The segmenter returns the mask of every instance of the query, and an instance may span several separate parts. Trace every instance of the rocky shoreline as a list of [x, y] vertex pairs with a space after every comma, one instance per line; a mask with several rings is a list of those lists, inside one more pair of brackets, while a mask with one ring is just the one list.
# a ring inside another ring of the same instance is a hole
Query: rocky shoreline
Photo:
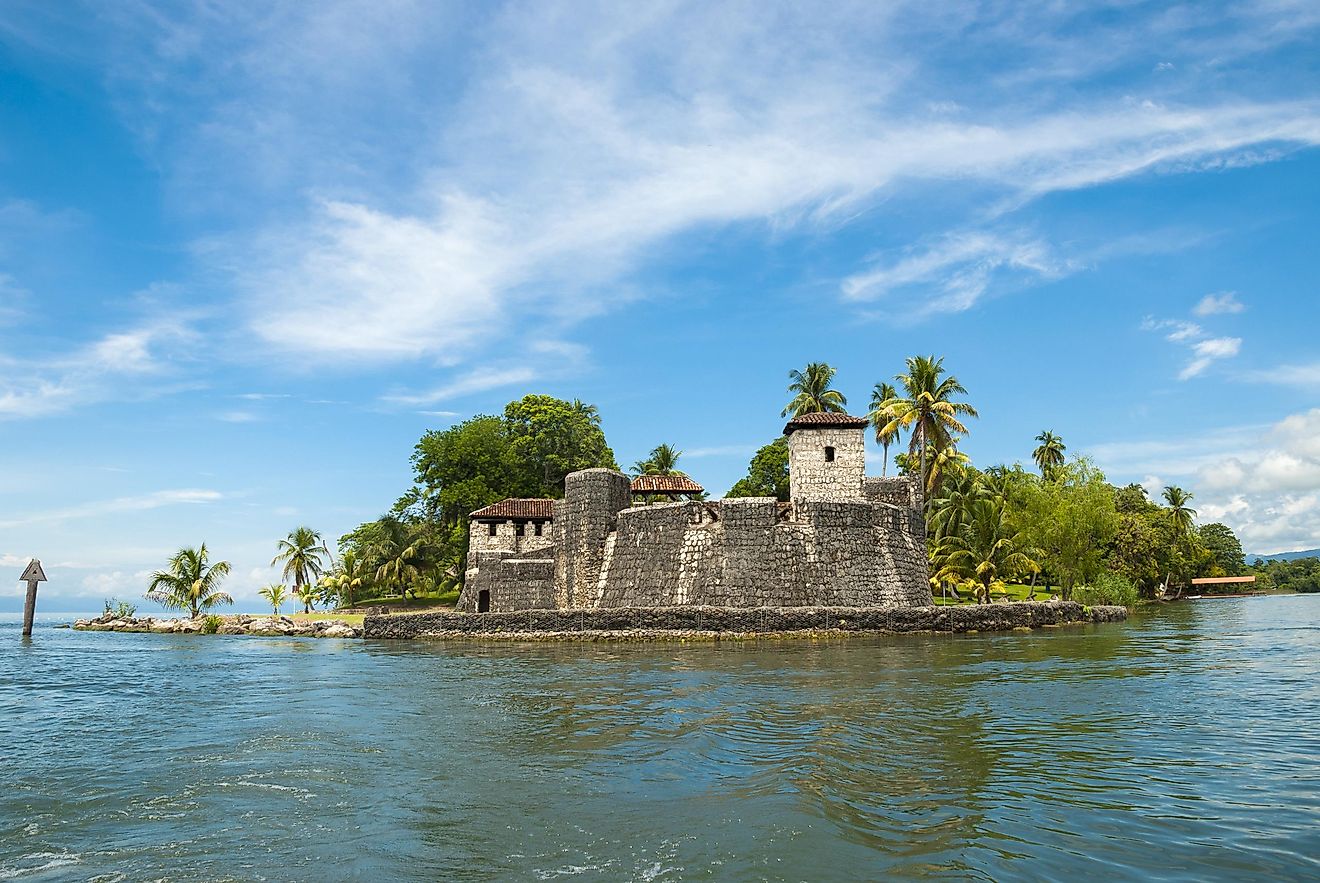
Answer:
[[171, 634], [210, 634], [273, 637], [362, 638], [362, 629], [339, 620], [295, 620], [286, 616], [226, 615], [217, 617], [221, 622], [214, 632], [207, 631], [205, 616], [194, 619], [170, 619], [149, 617], [123, 618], [107, 614], [90, 620], [78, 620], [72, 625], [75, 630]]
[[736, 640], [760, 637], [866, 634], [1003, 632], [1089, 623], [1122, 622], [1129, 611], [1120, 605], [1087, 607], [1079, 603], [1059, 601], [924, 607], [860, 607], [737, 608], [697, 606], [653, 608], [612, 608], [541, 610], [480, 614], [452, 612], [366, 617], [363, 636], [368, 639], [457, 639], [538, 641]]

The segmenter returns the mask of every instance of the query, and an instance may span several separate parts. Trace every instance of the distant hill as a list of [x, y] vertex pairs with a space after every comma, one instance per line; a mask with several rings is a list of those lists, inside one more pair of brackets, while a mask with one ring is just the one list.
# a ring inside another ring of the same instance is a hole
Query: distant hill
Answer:
[[1263, 554], [1246, 554], [1245, 559], [1248, 566], [1258, 558], [1265, 560], [1294, 560], [1302, 558], [1315, 557], [1320, 557], [1320, 549], [1313, 549], [1309, 550], [1275, 553], [1267, 555]]

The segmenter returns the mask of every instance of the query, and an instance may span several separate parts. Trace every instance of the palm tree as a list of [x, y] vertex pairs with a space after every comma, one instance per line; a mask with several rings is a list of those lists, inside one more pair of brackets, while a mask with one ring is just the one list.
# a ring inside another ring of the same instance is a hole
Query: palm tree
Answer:
[[919, 474], [923, 488], [927, 487], [928, 445], [938, 452], [955, 444], [956, 437], [968, 433], [967, 427], [958, 419], [960, 415], [978, 417], [976, 409], [968, 403], [952, 401], [953, 395], [966, 394], [966, 390], [953, 375], [940, 379], [946, 370], [942, 365], [943, 358], [917, 356], [907, 358], [907, 373], [895, 376], [904, 393], [880, 404], [880, 409], [888, 412], [891, 418], [879, 431], [885, 435], [911, 429], [910, 454], [919, 454]]
[[231, 564], [225, 561], [209, 564], [209, 555], [205, 542], [196, 549], [183, 547], [169, 560], [168, 570], [159, 570], [153, 573], [146, 597], [172, 609], [188, 609], [193, 620], [203, 611], [220, 604], [233, 604], [232, 597], [218, 589], [220, 583], [230, 572]]
[[945, 556], [946, 566], [977, 582], [980, 603], [990, 603], [990, 585], [1009, 576], [1038, 569], [1038, 564], [1021, 551], [1026, 545], [1026, 536], [1011, 527], [1007, 506], [996, 499], [982, 498], [971, 503], [962, 533], [947, 538], [942, 545], [949, 550]]
[[322, 580], [333, 589], [338, 596], [341, 605], [345, 607], [352, 607], [354, 603], [354, 592], [365, 585], [367, 580], [364, 566], [359, 563], [356, 554], [351, 550], [343, 553], [338, 564], [330, 575]]
[[633, 471], [637, 475], [686, 475], [675, 467], [683, 452], [666, 443], [662, 443], [653, 449], [645, 460], [634, 463]]
[[808, 363], [804, 371], [793, 370], [788, 373], [791, 381], [787, 390], [796, 395], [783, 410], [780, 415], [798, 417], [808, 413], [828, 412], [833, 413], [844, 413], [847, 401], [843, 394], [829, 387], [837, 371], [827, 363]]
[[419, 569], [411, 561], [418, 556], [418, 547], [414, 544], [397, 550], [393, 556], [385, 561], [377, 570], [376, 577], [387, 585], [392, 585], [398, 588], [401, 600], [407, 600], [408, 585], [419, 577]]
[[1171, 517], [1182, 533], [1187, 533], [1191, 529], [1197, 510], [1190, 508], [1187, 504], [1193, 499], [1193, 495], [1176, 486], [1166, 486], [1163, 491], [1163, 498], [1169, 504]]
[[259, 595], [264, 598], [272, 605], [273, 611], [273, 615], [278, 616], [280, 613], [280, 608], [283, 603], [288, 600], [286, 588], [283, 584], [270, 584], [259, 591]]
[[871, 407], [868, 417], [874, 429], [876, 443], [882, 446], [884, 453], [884, 458], [882, 462], [882, 475], [887, 475], [888, 448], [897, 439], [898, 433], [897, 429], [887, 432], [885, 430], [891, 418], [885, 404], [897, 397], [897, 390], [893, 385], [882, 382], [876, 384], [872, 392]]
[[277, 555], [271, 560], [271, 566], [283, 565], [282, 576], [285, 580], [293, 579], [293, 595], [301, 599], [303, 586], [313, 585], [323, 572], [330, 554], [318, 532], [306, 526], [299, 526], [277, 544]]
[[1041, 472], [1042, 477], [1050, 479], [1058, 467], [1062, 466], [1065, 461], [1064, 453], [1067, 449], [1061, 438], [1049, 431], [1043, 431], [1034, 439], [1040, 443], [1033, 453], [1033, 458]]
[[298, 601], [304, 605], [304, 613], [311, 614], [315, 601], [319, 600], [319, 591], [317, 586], [312, 584], [307, 584], [296, 588], [294, 594]]

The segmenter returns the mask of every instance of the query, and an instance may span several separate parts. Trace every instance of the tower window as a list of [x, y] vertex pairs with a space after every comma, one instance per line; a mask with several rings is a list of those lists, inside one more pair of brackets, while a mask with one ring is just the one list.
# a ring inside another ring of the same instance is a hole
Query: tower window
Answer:
[[497, 523], [491, 521], [488, 525], [488, 535], [491, 537], [495, 537], [497, 534]]
[[522, 537], [524, 534], [525, 522], [517, 522], [515, 525], [515, 536]]
[[540, 522], [536, 522], [534, 526], [535, 530], [535, 536], [539, 537], [543, 535], [543, 524]]
[[835, 458], [835, 448], [831, 446], [825, 446], [825, 462], [834, 462]]

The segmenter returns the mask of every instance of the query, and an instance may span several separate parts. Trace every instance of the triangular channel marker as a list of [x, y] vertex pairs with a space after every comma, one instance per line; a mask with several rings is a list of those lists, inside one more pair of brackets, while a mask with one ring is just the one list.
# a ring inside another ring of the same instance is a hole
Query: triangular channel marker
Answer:
[[21, 582], [25, 581], [32, 582], [47, 581], [47, 578], [38, 559], [32, 559], [27, 566], [19, 580]]

